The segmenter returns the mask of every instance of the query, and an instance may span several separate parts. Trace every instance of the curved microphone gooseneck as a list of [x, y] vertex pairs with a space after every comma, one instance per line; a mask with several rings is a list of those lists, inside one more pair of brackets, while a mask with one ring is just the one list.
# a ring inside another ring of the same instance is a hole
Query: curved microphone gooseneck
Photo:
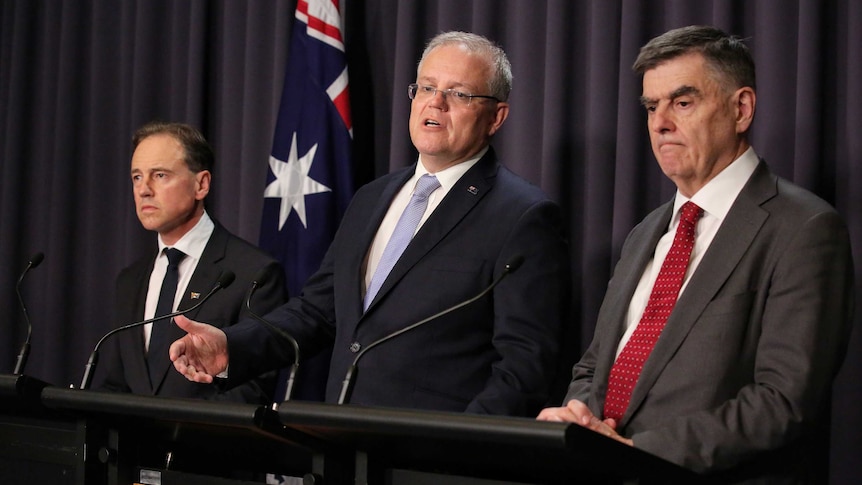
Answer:
[[276, 326], [253, 311], [250, 304], [252, 295], [260, 287], [260, 281], [266, 278], [263, 269], [255, 278], [249, 291], [246, 301], [246, 307], [252, 317], [265, 325], [270, 332], [289, 341], [294, 351], [294, 362], [289, 369], [289, 373], [286, 385], [285, 396], [284, 401], [290, 400], [296, 375], [300, 362], [300, 350], [297, 342], [292, 336], [282, 329]]
[[110, 331], [106, 334], [98, 341], [93, 350], [86, 365], [84, 375], [79, 389], [83, 390], [88, 389], [91, 383], [94, 369], [98, 360], [98, 351], [102, 343], [109, 337], [117, 333], [125, 330], [161, 320], [168, 320], [174, 317], [188, 313], [198, 308], [220, 289], [227, 287], [235, 280], [235, 274], [229, 270], [225, 270], [219, 276], [218, 280], [210, 291], [197, 303], [190, 308], [118, 327]]
[[25, 276], [29, 270], [35, 268], [41, 263], [44, 258], [43, 252], [38, 252], [30, 259], [27, 266], [19, 277], [16, 287], [16, 291], [18, 298], [27, 326], [27, 336], [17, 357], [16, 363], [13, 374], [18, 375], [22, 373], [27, 361], [30, 352], [31, 344], [32, 326], [20, 289]]
[[339, 397], [338, 404], [344, 404], [349, 402], [355, 377], [358, 372], [357, 364], [362, 356], [369, 350], [391, 339], [407, 332], [460, 308], [470, 304], [482, 298], [501, 282], [507, 275], [512, 273], [520, 267], [523, 262], [523, 257], [519, 255], [511, 258], [504, 268], [499, 277], [480, 293], [473, 297], [392, 333], [381, 338], [364, 347], [356, 356], [353, 362], [348, 368], [347, 372], [344, 379], [342, 389]]

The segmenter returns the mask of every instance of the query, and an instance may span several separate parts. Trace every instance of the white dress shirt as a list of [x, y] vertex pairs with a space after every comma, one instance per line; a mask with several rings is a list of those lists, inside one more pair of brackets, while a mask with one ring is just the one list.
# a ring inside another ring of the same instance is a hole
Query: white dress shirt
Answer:
[[[425, 174], [429, 173], [422, 163], [420, 155], [414, 174], [402, 187], [393, 199], [385, 216], [380, 225], [366, 257], [365, 282], [364, 288], [367, 289], [382, 256], [384, 250], [402, 214], [410, 200], [420, 177]], [[453, 186], [472, 166], [476, 164], [487, 151], [488, 147], [484, 147], [475, 157], [447, 168], [434, 174], [441, 186], [430, 194], [426, 209], [417, 227], [417, 232]]]
[[616, 355], [618, 356], [634, 331], [642, 316], [661, 267], [671, 247], [680, 218], [679, 210], [684, 203], [690, 200], [705, 211], [697, 224], [695, 234], [695, 242], [679, 295], [683, 293], [692, 274], [694, 273], [735, 200], [757, 167], [759, 159], [751, 146], [747, 151], [718, 174], [688, 200], [677, 191], [674, 203], [673, 214], [667, 233], [662, 236], [656, 247], [653, 259], [647, 264], [631, 300], [626, 317], [626, 330], [618, 346]]
[[[196, 268], [203, 252], [214, 230], [214, 223], [205, 211], [196, 225], [176, 242], [172, 247], [182, 251], [186, 255], [181, 261], [178, 268], [179, 276], [177, 291], [171, 311], [175, 311]], [[159, 235], [158, 242], [159, 251], [149, 281], [149, 286], [145, 306], [144, 319], [149, 319], [154, 317], [162, 284], [167, 270], [168, 260], [164, 251], [166, 247]], [[149, 345], [152, 323], [144, 325], [143, 330], [146, 350]]]

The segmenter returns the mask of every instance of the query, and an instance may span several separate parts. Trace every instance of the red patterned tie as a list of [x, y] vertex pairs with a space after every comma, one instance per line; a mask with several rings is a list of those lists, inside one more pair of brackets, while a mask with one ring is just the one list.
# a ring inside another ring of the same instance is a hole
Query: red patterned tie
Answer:
[[672, 245], [658, 275], [642, 317], [634, 332], [611, 368], [603, 413], [605, 418], [612, 418], [619, 422], [627, 408], [634, 388], [644, 364], [658, 339], [673, 309], [682, 285], [694, 243], [695, 225], [704, 212], [692, 202], [686, 202], [681, 209], [680, 221], [676, 231]]

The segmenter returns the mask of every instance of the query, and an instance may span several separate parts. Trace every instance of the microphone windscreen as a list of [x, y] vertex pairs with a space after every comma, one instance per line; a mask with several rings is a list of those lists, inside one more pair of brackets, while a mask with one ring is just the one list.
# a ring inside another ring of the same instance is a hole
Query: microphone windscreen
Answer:
[[259, 270], [256, 274], [253, 280], [253, 284], [258, 287], [262, 285], [268, 278], [268, 269], [265, 267]]
[[40, 252], [34, 254], [30, 261], [29, 261], [31, 269], [36, 267], [43, 261], [44, 257], [44, 253]]
[[221, 288], [225, 288], [229, 286], [235, 279], [235, 274], [229, 270], [225, 270], [219, 275], [218, 283]]
[[511, 273], [517, 270], [522, 264], [524, 260], [523, 256], [519, 255], [515, 255], [517, 256], [512, 257], [506, 265], [506, 270]]

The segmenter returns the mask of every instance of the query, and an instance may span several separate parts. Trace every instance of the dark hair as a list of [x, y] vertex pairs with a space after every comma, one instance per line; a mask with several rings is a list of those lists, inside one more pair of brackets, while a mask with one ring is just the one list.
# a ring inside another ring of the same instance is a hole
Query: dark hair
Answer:
[[133, 151], [146, 138], [154, 135], [163, 134], [169, 135], [176, 139], [184, 149], [185, 155], [184, 161], [192, 172], [197, 173], [205, 170], [212, 172], [214, 164], [214, 153], [211, 147], [202, 134], [195, 128], [187, 124], [170, 122], [152, 121], [136, 130], [132, 138], [132, 145]]
[[689, 53], [699, 53], [704, 57], [708, 68], [717, 76], [717, 80], [726, 88], [735, 89], [745, 86], [756, 89], [755, 65], [749, 50], [740, 38], [729, 35], [721, 30], [711, 26], [688, 26], [669, 31], [651, 40], [643, 46], [632, 68], [641, 75], [667, 61]]

